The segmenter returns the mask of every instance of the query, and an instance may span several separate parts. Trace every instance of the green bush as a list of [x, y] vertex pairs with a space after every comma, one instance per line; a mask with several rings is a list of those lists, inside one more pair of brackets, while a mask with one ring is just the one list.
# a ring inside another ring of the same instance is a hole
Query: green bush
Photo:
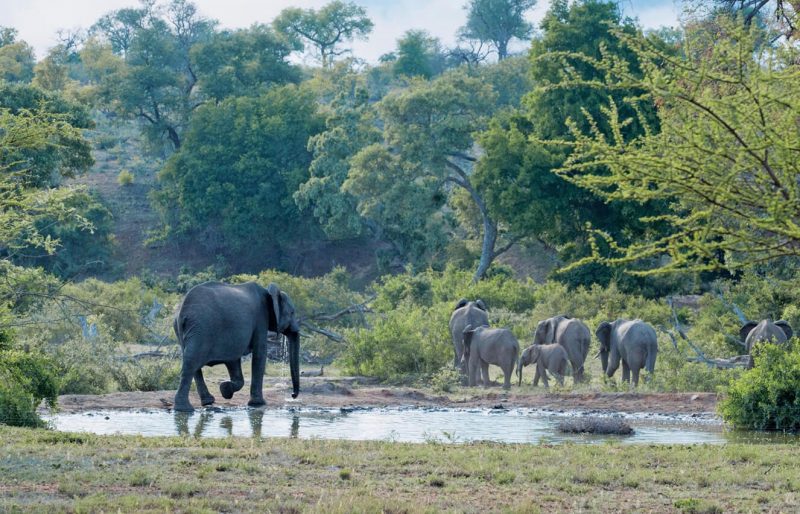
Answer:
[[58, 384], [55, 368], [50, 360], [40, 355], [15, 351], [2, 351], [0, 355], [0, 423], [18, 426], [28, 426], [39, 427], [45, 425], [36, 411], [40, 403], [45, 400], [49, 406], [54, 407], [57, 401], [58, 391]]
[[127, 170], [123, 170], [119, 172], [117, 177], [117, 181], [120, 186], [125, 186], [133, 184], [135, 179], [134, 174]]
[[117, 384], [120, 391], [156, 391], [177, 388], [180, 378], [181, 364], [178, 360], [166, 358], [148, 358], [144, 359], [131, 360], [116, 364], [110, 368], [110, 372]]
[[432, 308], [410, 307], [395, 310], [372, 319], [371, 329], [355, 329], [348, 332], [348, 344], [341, 358], [341, 364], [346, 373], [376, 377], [386, 380], [395, 380], [430, 376], [452, 361], [453, 352], [447, 328], [451, 306], [444, 303]]
[[762, 430], [775, 430], [796, 431], [800, 430], [800, 346], [797, 339], [791, 339], [789, 347], [770, 344], [757, 345], [754, 354], [754, 368], [743, 373], [740, 378], [731, 382], [718, 408], [724, 420], [736, 428]]

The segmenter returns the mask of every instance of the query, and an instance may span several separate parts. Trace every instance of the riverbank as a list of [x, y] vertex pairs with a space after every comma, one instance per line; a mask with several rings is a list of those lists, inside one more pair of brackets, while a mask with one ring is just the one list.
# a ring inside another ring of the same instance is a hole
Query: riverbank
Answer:
[[800, 447], [793, 445], [705, 445], [683, 446], [599, 444], [528, 445], [479, 443], [462, 445], [340, 441], [279, 438], [259, 440], [248, 438], [198, 439], [183, 437], [96, 436], [0, 426], [0, 511], [55, 511], [286, 512], [570, 512], [792, 512], [800, 502], [800, 477], [796, 469]]
[[[461, 388], [447, 394], [406, 387], [389, 387], [366, 383], [360, 378], [303, 378], [303, 387], [297, 400], [289, 400], [289, 387], [283, 380], [267, 378], [265, 382], [265, 397], [269, 407], [293, 406], [315, 408], [392, 407], [402, 406], [464, 408], [491, 408], [499, 405], [505, 408], [529, 408], [555, 411], [584, 411], [602, 413], [650, 413], [666, 415], [715, 415], [717, 395], [713, 393], [656, 393], [583, 391], [556, 393], [547, 393], [541, 388], [535, 389], [529, 386], [521, 388], [514, 387], [508, 394], [498, 387], [486, 388]], [[171, 409], [174, 398], [174, 390], [163, 391], [114, 393], [102, 395], [63, 395], [59, 397], [59, 410], [67, 413], [94, 410], [125, 409]], [[224, 399], [217, 393], [215, 406], [225, 408], [246, 406], [248, 396], [247, 387], [229, 400]], [[190, 398], [196, 408], [200, 407], [199, 398], [193, 392]]]

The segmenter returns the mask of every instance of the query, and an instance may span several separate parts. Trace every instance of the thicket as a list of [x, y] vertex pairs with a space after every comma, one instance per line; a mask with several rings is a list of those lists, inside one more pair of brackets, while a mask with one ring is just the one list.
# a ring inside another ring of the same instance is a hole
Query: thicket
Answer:
[[52, 361], [45, 356], [13, 350], [2, 350], [0, 354], [0, 424], [5, 424], [19, 426], [44, 426], [44, 422], [37, 413], [37, 409], [44, 399], [50, 407], [56, 406], [58, 393], [58, 380], [55, 367]]
[[737, 428], [756, 430], [800, 431], [800, 347], [796, 338], [787, 343], [789, 347], [770, 344], [757, 345], [754, 357], [754, 368], [744, 373], [736, 380], [732, 382], [719, 406], [719, 410], [726, 422]]

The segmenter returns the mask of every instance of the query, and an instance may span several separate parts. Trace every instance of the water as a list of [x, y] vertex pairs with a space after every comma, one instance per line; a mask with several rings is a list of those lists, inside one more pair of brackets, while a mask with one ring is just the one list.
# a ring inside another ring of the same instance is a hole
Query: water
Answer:
[[493, 410], [489, 409], [428, 409], [406, 408], [384, 409], [362, 409], [351, 411], [312, 409], [218, 409], [214, 408], [190, 414], [156, 410], [118, 411], [100, 411], [53, 415], [48, 418], [56, 430], [64, 431], [89, 432], [99, 434], [132, 434], [148, 436], [238, 437], [283, 437], [315, 439], [380, 440], [402, 442], [451, 442], [460, 443], [482, 440], [511, 443], [560, 443], [568, 441], [588, 443], [615, 441], [626, 444], [722, 444], [732, 442], [759, 443], [799, 443], [800, 439], [791, 435], [725, 431], [714, 418], [694, 420], [655, 419], [645, 416], [627, 416], [626, 420], [636, 432], [629, 436], [589, 436], [557, 433], [555, 426], [565, 416], [528, 409]]

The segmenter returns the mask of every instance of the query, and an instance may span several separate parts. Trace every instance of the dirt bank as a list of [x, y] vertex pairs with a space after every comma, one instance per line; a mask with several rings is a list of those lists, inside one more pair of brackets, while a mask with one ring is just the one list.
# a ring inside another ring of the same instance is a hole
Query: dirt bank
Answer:
[[[717, 398], [715, 393], [619, 393], [597, 392], [546, 393], [540, 390], [514, 388], [507, 394], [497, 387], [488, 389], [462, 389], [455, 393], [445, 395], [411, 388], [374, 385], [359, 385], [359, 380], [354, 378], [332, 379], [304, 379], [301, 394], [297, 400], [288, 400], [290, 391], [287, 383], [269, 379], [265, 381], [265, 396], [269, 406], [299, 405], [305, 407], [335, 408], [340, 407], [381, 407], [404, 406], [464, 408], [477, 407], [490, 408], [499, 405], [509, 408], [534, 408], [554, 410], [577, 410], [607, 412], [675, 414], [711, 414], [715, 412]], [[63, 395], [58, 399], [61, 412], [114, 409], [168, 409], [172, 406], [174, 390], [165, 391], [116, 393], [101, 395]], [[246, 388], [229, 401], [216, 394], [218, 407], [239, 407], [247, 405], [248, 396]], [[193, 393], [191, 400], [196, 407], [200, 406], [199, 398]]]

